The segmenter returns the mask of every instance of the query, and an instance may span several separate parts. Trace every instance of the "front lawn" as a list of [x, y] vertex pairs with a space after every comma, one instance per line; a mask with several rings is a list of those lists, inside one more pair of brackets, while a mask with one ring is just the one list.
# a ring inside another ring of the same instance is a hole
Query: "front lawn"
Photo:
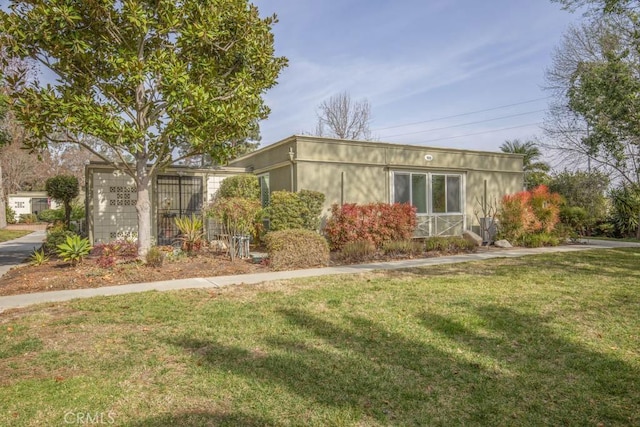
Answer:
[[33, 231], [13, 230], [0, 229], [0, 242], [3, 242], [15, 239], [22, 237], [31, 233]]
[[6, 312], [0, 316], [0, 425], [63, 425], [88, 420], [129, 426], [396, 425], [640, 425], [640, 268], [640, 248], [555, 254], [353, 276], [340, 276], [210, 290], [139, 294], [77, 301]]

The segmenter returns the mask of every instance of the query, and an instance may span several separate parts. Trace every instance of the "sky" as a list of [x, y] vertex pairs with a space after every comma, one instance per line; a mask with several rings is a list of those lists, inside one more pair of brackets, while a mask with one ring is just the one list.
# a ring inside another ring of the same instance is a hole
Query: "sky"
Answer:
[[[375, 141], [464, 149], [497, 151], [505, 140], [527, 140], [543, 135], [540, 126], [546, 113], [550, 93], [544, 90], [544, 73], [551, 65], [553, 52], [569, 25], [583, 19], [580, 13], [570, 13], [548, 0], [252, 0], [263, 16], [277, 14], [279, 21], [274, 27], [276, 54], [289, 58], [289, 66], [280, 73], [277, 86], [266, 93], [265, 100], [271, 111], [269, 118], [261, 122], [262, 147], [296, 134], [314, 133], [316, 127], [318, 106], [330, 97], [346, 90], [354, 101], [369, 100], [372, 112], [371, 130]], [[0, 0], [0, 7], [6, 8], [7, 0]]]
[[542, 134], [540, 127], [547, 109], [550, 93], [544, 90], [544, 72], [551, 66], [552, 54], [569, 25], [583, 19], [579, 13], [570, 13], [548, 0], [386, 0], [253, 0], [263, 16], [277, 14], [279, 21], [274, 27], [276, 54], [289, 58], [289, 65], [280, 75], [278, 85], [266, 94], [265, 99], [271, 110], [269, 118], [261, 123], [262, 145], [268, 145], [294, 134], [313, 133], [316, 126], [318, 105], [333, 95], [345, 91], [355, 100], [368, 99], [372, 112], [371, 130], [375, 139], [384, 142], [467, 149], [497, 151], [505, 140], [533, 138]]

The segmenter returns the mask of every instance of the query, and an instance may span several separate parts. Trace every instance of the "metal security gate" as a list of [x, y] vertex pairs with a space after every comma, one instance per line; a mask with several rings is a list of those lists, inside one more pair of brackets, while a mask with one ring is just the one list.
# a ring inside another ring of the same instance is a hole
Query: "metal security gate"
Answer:
[[157, 241], [158, 245], [169, 245], [173, 244], [178, 236], [179, 232], [175, 223], [175, 217], [188, 217], [192, 215], [200, 216], [203, 204], [203, 182], [202, 177], [184, 176], [158, 176], [157, 181], [157, 225], [158, 223]]

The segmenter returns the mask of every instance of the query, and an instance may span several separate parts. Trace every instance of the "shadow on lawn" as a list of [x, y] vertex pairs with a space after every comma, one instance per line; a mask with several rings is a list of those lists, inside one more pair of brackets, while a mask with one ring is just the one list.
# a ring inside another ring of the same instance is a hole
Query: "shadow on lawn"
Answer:
[[428, 329], [465, 350], [477, 353], [478, 357], [471, 357], [435, 340], [433, 345], [423, 340], [413, 340], [364, 318], [352, 316], [343, 318], [347, 326], [338, 326], [302, 310], [294, 309], [280, 310], [281, 315], [292, 327], [292, 334], [266, 336], [263, 349], [253, 350], [185, 337], [170, 343], [181, 347], [212, 368], [288, 389], [290, 393], [302, 396], [311, 404], [348, 410], [357, 418], [367, 417], [383, 424], [418, 425], [445, 425], [455, 420], [459, 423], [501, 424], [508, 420], [516, 424], [557, 424], [582, 425], [597, 422], [629, 423], [637, 392], [633, 391], [634, 378], [639, 374], [625, 363], [588, 350], [556, 336], [545, 324], [544, 319], [523, 315], [502, 307], [486, 306], [478, 309], [488, 328], [501, 338], [480, 336], [455, 320], [427, 313], [420, 315], [416, 328]]
[[[495, 305], [485, 305], [471, 309], [484, 321], [483, 327], [492, 333], [488, 336], [478, 334], [460, 322], [441, 315], [425, 312], [419, 317], [426, 327], [456, 342], [466, 351], [487, 356], [516, 373], [519, 378], [514, 382], [500, 382], [501, 394], [513, 397], [522, 402], [517, 404], [527, 411], [541, 409], [547, 413], [552, 424], [573, 424], [594, 423], [636, 425], [640, 422], [640, 393], [637, 387], [637, 379], [640, 375], [640, 371], [622, 360], [591, 350], [557, 334], [549, 325], [550, 319], [521, 313], [508, 308]], [[531, 393], [541, 394], [545, 400], [531, 402]], [[490, 406], [482, 410], [491, 410]]]

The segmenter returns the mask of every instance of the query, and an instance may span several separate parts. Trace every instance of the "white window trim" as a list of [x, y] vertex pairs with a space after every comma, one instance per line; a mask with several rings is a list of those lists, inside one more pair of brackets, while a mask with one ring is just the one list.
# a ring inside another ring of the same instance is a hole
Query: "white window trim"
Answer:
[[[411, 170], [390, 170], [390, 203], [395, 203], [395, 174], [401, 174], [406, 175], [417, 174], [426, 175], [427, 177], [426, 189], [427, 193], [427, 213], [417, 213], [418, 216], [448, 216], [463, 215], [465, 219], [465, 228], [466, 226], [466, 173], [462, 172], [456, 172], [444, 171], [440, 172]], [[437, 213], [432, 211], [432, 178], [434, 175], [441, 176], [445, 176], [445, 183], [447, 176], [456, 176], [460, 177], [460, 199], [461, 212], [453, 212]], [[411, 198], [412, 196], [411, 186], [409, 192]], [[412, 186], [412, 181], [410, 178], [409, 182]]]

